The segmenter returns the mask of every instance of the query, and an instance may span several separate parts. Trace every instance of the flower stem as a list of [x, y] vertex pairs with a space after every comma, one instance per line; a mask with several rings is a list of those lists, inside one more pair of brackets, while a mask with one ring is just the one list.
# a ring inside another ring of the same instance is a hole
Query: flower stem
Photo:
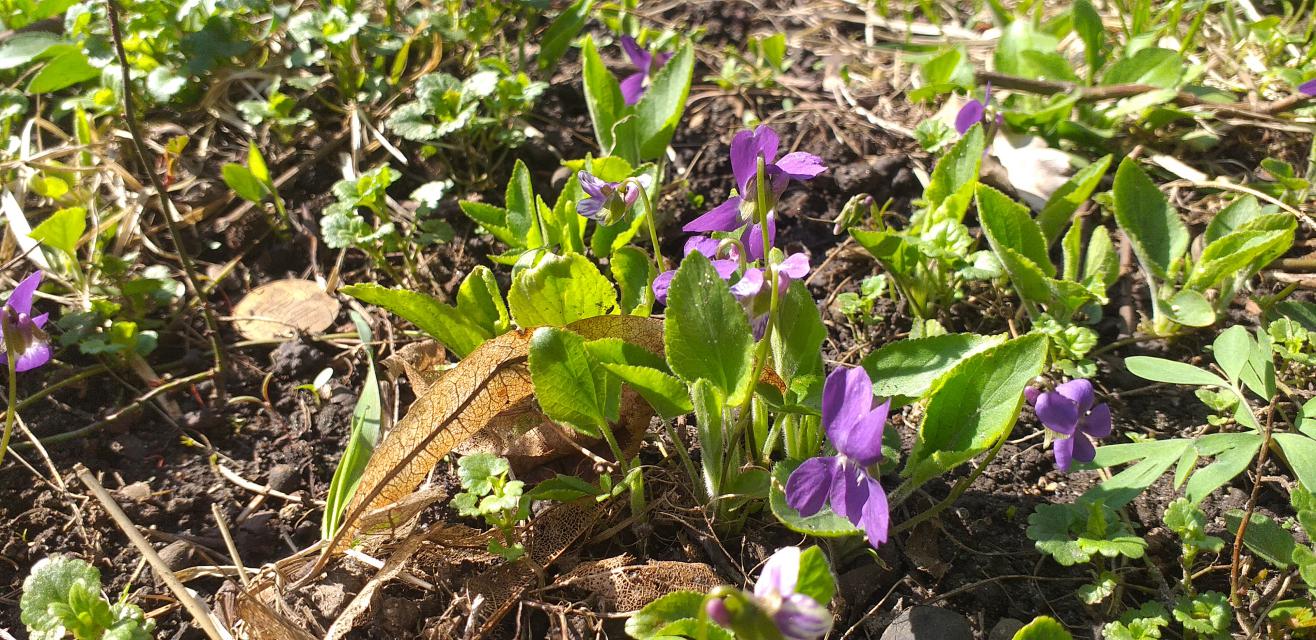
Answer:
[[656, 228], [655, 213], [651, 198], [644, 186], [637, 181], [633, 181], [633, 185], [640, 190], [641, 196], [645, 204], [646, 225], [648, 229], [653, 252], [653, 257], [658, 273], [663, 273], [666, 269], [661, 253], [661, 247]]
[[14, 359], [17, 353], [14, 348], [17, 340], [11, 339], [12, 331], [5, 331], [7, 357], [8, 383], [8, 396], [3, 433], [0, 437], [0, 465], [2, 465], [7, 452], [12, 433], [17, 411], [17, 379]]

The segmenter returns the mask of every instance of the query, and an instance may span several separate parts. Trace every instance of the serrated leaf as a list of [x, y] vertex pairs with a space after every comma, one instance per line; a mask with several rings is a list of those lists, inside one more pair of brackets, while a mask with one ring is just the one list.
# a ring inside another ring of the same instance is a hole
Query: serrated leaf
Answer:
[[583, 70], [583, 81], [585, 100], [600, 148], [610, 151], [614, 146], [613, 128], [620, 118], [625, 106], [618, 82], [607, 69], [598, 52], [592, 37], [586, 36], [583, 41], [581, 55]]
[[599, 437], [608, 420], [606, 368], [588, 355], [583, 338], [573, 332], [553, 327], [541, 327], [532, 334], [529, 355], [529, 367], [538, 403], [545, 414], [556, 421], [565, 423], [590, 437]]
[[1011, 249], [1029, 261], [1047, 277], [1055, 277], [1056, 271], [1048, 255], [1048, 241], [1039, 225], [1034, 222], [1026, 207], [993, 188], [979, 184], [976, 191], [976, 198], [980, 220], [991, 245], [999, 252], [1003, 247]]
[[613, 285], [599, 271], [597, 267], [582, 254], [571, 254], [560, 256], [549, 254], [533, 267], [522, 270], [515, 275], [508, 296], [508, 304], [512, 317], [520, 327], [561, 326], [584, 318], [619, 313], [618, 303]]
[[1069, 225], [1073, 214], [1091, 195], [1109, 169], [1113, 156], [1107, 155], [1078, 171], [1051, 195], [1037, 216], [1037, 223], [1046, 239], [1048, 245], [1053, 244], [1061, 235], [1065, 227]]
[[1023, 399], [1023, 390], [1041, 371], [1046, 358], [1047, 338], [1040, 334], [1030, 334], [1001, 344], [970, 356], [952, 368], [934, 382], [929, 392], [925, 415], [915, 444], [902, 474], [912, 478], [916, 486], [969, 460], [986, 450], [1007, 434], [1016, 421]]
[[694, 61], [693, 45], [685, 41], [677, 51], [652, 78], [642, 97], [635, 106], [636, 121], [635, 132], [641, 160], [648, 161], [662, 158], [685, 108], [690, 87]]
[[753, 386], [751, 376], [754, 341], [745, 312], [707, 258], [696, 252], [684, 258], [669, 287], [667, 313], [664, 321], [666, 352], [672, 371], [690, 384], [702, 378], [708, 380], [726, 396], [728, 404], [736, 406], [743, 402]]
[[1004, 342], [1005, 334], [990, 336], [968, 333], [903, 340], [887, 344], [865, 356], [861, 363], [873, 381], [874, 392], [877, 396], [902, 399], [909, 401], [923, 397], [936, 379], [969, 356]]
[[1125, 158], [1117, 170], [1113, 188], [1114, 212], [1117, 223], [1129, 238], [1141, 263], [1158, 278], [1165, 279], [1172, 264], [1181, 258], [1187, 249], [1189, 242], [1188, 232], [1178, 214], [1158, 188], [1132, 158]]

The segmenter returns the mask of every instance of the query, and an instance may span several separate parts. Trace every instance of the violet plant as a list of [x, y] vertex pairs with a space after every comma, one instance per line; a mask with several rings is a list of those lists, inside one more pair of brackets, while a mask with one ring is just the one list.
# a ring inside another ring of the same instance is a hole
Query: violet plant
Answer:
[[48, 319], [48, 314], [32, 315], [33, 297], [43, 278], [42, 271], [35, 271], [19, 283], [6, 300], [0, 311], [0, 337], [3, 341], [2, 353], [8, 370], [8, 396], [3, 433], [0, 437], [0, 464], [4, 460], [12, 434], [17, 410], [17, 374], [35, 369], [48, 363], [53, 355], [49, 337], [43, 329]]

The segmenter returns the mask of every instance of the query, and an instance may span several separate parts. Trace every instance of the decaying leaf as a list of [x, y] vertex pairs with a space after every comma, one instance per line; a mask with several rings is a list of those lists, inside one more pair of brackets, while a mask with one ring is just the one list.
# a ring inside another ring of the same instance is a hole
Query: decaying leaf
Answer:
[[[360, 530], [360, 517], [368, 511], [381, 509], [410, 495], [442, 457], [488, 428], [508, 429], [499, 419], [505, 413], [527, 415], [525, 420], [514, 420], [514, 424], [532, 426], [540, 421], [526, 404], [533, 400], [533, 387], [527, 367], [531, 330], [517, 330], [493, 338], [472, 352], [423, 395], [419, 396], [406, 415], [377, 447], [364, 471], [356, 492], [344, 515], [343, 524], [335, 538], [326, 546], [311, 574], [318, 573], [327, 562], [329, 555], [341, 551]], [[566, 327], [588, 339], [617, 337], [658, 354], [662, 354], [662, 322], [656, 319], [633, 316], [601, 316], [578, 321]]]
[[608, 608], [617, 612], [637, 611], [656, 599], [675, 591], [691, 591], [706, 592], [725, 583], [707, 564], [672, 561], [650, 561], [644, 564], [632, 565], [633, 558], [626, 554], [612, 558], [584, 562], [554, 581], [554, 587], [574, 587], [590, 592], [601, 599]]
[[434, 340], [423, 340], [408, 344], [381, 361], [390, 378], [395, 381], [405, 376], [417, 398], [425, 394], [429, 387], [450, 369], [447, 365], [446, 352], [440, 343]]
[[316, 282], [299, 279], [286, 279], [271, 282], [251, 290], [234, 308], [234, 324], [239, 333], [251, 340], [279, 340], [291, 338], [299, 333], [318, 333], [328, 328], [336, 319], [340, 306], [339, 300], [327, 294]]

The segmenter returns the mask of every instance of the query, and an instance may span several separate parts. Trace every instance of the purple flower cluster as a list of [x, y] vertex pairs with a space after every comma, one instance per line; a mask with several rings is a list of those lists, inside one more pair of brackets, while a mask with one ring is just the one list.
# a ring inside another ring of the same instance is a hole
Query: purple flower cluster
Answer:
[[[48, 314], [30, 315], [34, 295], [43, 277], [42, 271], [36, 271], [19, 283], [0, 310], [0, 354], [5, 358], [14, 357], [13, 364], [15, 372], [24, 372], [45, 365], [52, 358], [52, 350], [48, 336], [43, 329], [48, 319]], [[15, 353], [10, 353], [11, 342]]]
[[888, 539], [889, 512], [886, 494], [878, 479], [869, 473], [869, 469], [882, 460], [882, 437], [890, 406], [889, 400], [874, 408], [871, 378], [863, 368], [839, 368], [829, 375], [824, 386], [822, 424], [838, 455], [813, 457], [797, 467], [788, 479], [785, 490], [787, 504], [804, 516], [814, 515], [828, 502], [834, 512], [864, 530], [871, 546], [876, 548]]
[[1053, 446], [1057, 469], [1067, 472], [1075, 460], [1085, 463], [1093, 461], [1095, 454], [1095, 446], [1093, 440], [1107, 437], [1112, 431], [1112, 416], [1107, 403], [1095, 404], [1093, 384], [1085, 378], [1059, 384], [1054, 391], [1041, 393], [1034, 391], [1029, 394], [1038, 418], [1046, 428], [1064, 437], [1054, 439]]

